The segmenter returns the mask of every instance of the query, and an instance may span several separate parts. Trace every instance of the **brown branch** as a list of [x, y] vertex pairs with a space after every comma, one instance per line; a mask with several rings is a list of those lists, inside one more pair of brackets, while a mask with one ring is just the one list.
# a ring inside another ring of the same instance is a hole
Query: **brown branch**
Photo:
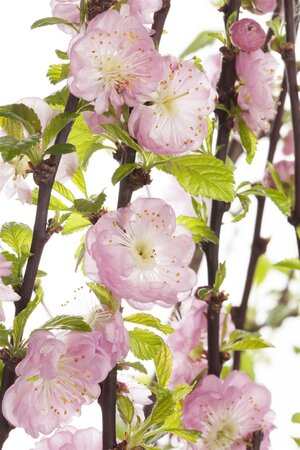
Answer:
[[[208, 373], [220, 376], [221, 367], [221, 363], [219, 351], [219, 317], [221, 304], [218, 305], [218, 299], [214, 296], [208, 307], [207, 317], [208, 325]], [[235, 91], [234, 87], [236, 79], [235, 62], [235, 55], [230, 48], [222, 48], [223, 54], [222, 69], [219, 82], [217, 88], [219, 95], [219, 102], [223, 104], [227, 109], [230, 109], [232, 100], [235, 99]], [[216, 113], [218, 118], [218, 126], [217, 147], [219, 150], [217, 156], [220, 160], [225, 161], [228, 149], [230, 134], [233, 124], [232, 119], [229, 119], [226, 111], [218, 109]], [[208, 243], [204, 248], [207, 260], [208, 276], [208, 283], [211, 287], [214, 284], [219, 262], [219, 244]], [[224, 212], [229, 209], [230, 204], [218, 201], [213, 201], [211, 214], [210, 227], [215, 233], [218, 239], [220, 239], [221, 225]], [[239, 12], [241, 2], [238, 0], [231, 0], [221, 8], [224, 13], [224, 21], [226, 26], [228, 19], [233, 12]]]
[[156, 43], [157, 47], [158, 47], [160, 42], [164, 27], [165, 22], [171, 5], [171, 0], [163, 0], [163, 4], [161, 10], [157, 11], [154, 15], [154, 21], [152, 26], [152, 30], [154, 30], [154, 35], [153, 33], [152, 37]]

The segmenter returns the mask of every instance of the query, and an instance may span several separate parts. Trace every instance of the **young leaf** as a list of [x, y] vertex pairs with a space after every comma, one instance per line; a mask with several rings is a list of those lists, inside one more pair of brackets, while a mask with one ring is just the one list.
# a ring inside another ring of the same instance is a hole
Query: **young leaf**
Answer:
[[166, 386], [170, 378], [172, 369], [172, 360], [173, 360], [171, 351], [167, 345], [163, 342], [162, 343], [161, 349], [158, 354], [154, 356], [154, 362], [158, 381], [161, 386], [164, 387]]
[[59, 114], [52, 119], [45, 129], [43, 134], [42, 143], [43, 149], [46, 149], [50, 143], [54, 140], [58, 133], [69, 123], [76, 118], [76, 114], [74, 113], [64, 113], [66, 112]]
[[203, 48], [214, 43], [215, 39], [215, 37], [208, 34], [210, 32], [206, 31], [204, 31], [198, 34], [198, 35], [185, 50], [181, 53], [180, 58], [183, 59], [187, 56], [192, 53], [194, 53]]
[[65, 80], [68, 76], [70, 71], [70, 65], [68, 64], [53, 64], [55, 65], [50, 65], [46, 75], [49, 79], [51, 84], [55, 85], [61, 81]]
[[130, 136], [124, 129], [119, 126], [112, 124], [101, 124], [102, 128], [106, 131], [106, 133], [112, 141], [116, 141], [119, 140], [124, 143], [138, 152], [143, 152], [143, 150]]
[[80, 164], [81, 163], [88, 149], [99, 137], [99, 136], [93, 134], [93, 133], [88, 127], [82, 115], [80, 115], [75, 121], [72, 127], [69, 137], [68, 142], [75, 145], [79, 160]]
[[6, 329], [4, 325], [0, 323], [0, 346], [3, 347], [9, 346], [9, 339], [12, 333], [12, 330], [10, 330]]
[[144, 313], [137, 313], [130, 316], [124, 317], [124, 321], [130, 322], [151, 327], [163, 332], [165, 334], [171, 334], [174, 330], [170, 325], [166, 325], [162, 324], [160, 320], [150, 314]]
[[15, 104], [7, 105], [0, 107], [0, 117], [4, 117], [15, 120], [23, 125], [24, 127], [30, 135], [41, 132], [41, 124], [39, 119], [37, 115], [32, 108], [31, 108], [21, 103], [19, 104]]
[[73, 193], [67, 188], [62, 183], [55, 181], [53, 185], [53, 189], [61, 195], [71, 202], [74, 202], [74, 198], [75, 200]]
[[116, 170], [112, 176], [112, 178], [111, 180], [113, 185], [117, 184], [120, 181], [132, 172], [137, 166], [137, 164], [135, 163], [129, 163], [122, 165], [116, 169]]
[[176, 386], [173, 391], [173, 398], [176, 402], [180, 400], [188, 394], [193, 390], [193, 386], [190, 386], [186, 384], [180, 384]]
[[179, 429], [170, 428], [166, 429], [164, 427], [164, 431], [166, 431], [171, 434], [175, 435], [184, 439], [189, 442], [194, 443], [197, 441], [197, 440], [201, 435], [200, 431], [177, 428]]
[[151, 359], [160, 352], [162, 345], [162, 340], [159, 336], [149, 331], [136, 328], [129, 332], [130, 344], [130, 349], [134, 355], [138, 358], [142, 360], [147, 360]]
[[88, 196], [87, 191], [84, 174], [83, 173], [82, 169], [79, 167], [72, 177], [72, 181], [75, 185], [85, 196], [86, 197]]
[[24, 137], [23, 127], [22, 127], [21, 123], [14, 119], [4, 117], [0, 117], [0, 128], [9, 136], [14, 138], [18, 140], [22, 140]]
[[243, 118], [239, 115], [238, 120], [238, 130], [242, 145], [246, 151], [247, 156], [246, 159], [249, 164], [251, 163], [255, 155], [257, 147], [257, 139], [254, 133], [253, 132], [248, 126]]
[[65, 25], [70, 27], [77, 32], [80, 31], [71, 23], [64, 19], [56, 17], [45, 17], [47, 18], [43, 18], [36, 21], [31, 25], [31, 29], [33, 29], [49, 25]]
[[272, 344], [264, 340], [260, 335], [256, 333], [252, 333], [241, 330], [234, 330], [230, 335], [229, 342], [222, 345], [222, 351], [234, 351], [251, 350], [267, 348], [274, 347]]
[[55, 109], [64, 109], [66, 105], [69, 94], [69, 90], [67, 86], [66, 86], [62, 88], [62, 89], [51, 94], [44, 99], [47, 103]]
[[36, 292], [36, 297], [28, 303], [25, 309], [18, 314], [15, 318], [13, 322], [13, 329], [12, 333], [14, 344], [16, 348], [18, 347], [23, 334], [26, 323], [29, 317], [34, 310], [42, 300], [43, 296], [43, 292], [41, 288], [37, 288], [39, 289]]
[[234, 188], [234, 179], [233, 172], [230, 168], [226, 167], [222, 161], [211, 155], [194, 155], [196, 154], [178, 157], [174, 157], [164, 161], [161, 165], [157, 164], [157, 168], [166, 172], [174, 175], [182, 187], [188, 192], [193, 195], [198, 196], [202, 195], [213, 199], [228, 202], [233, 201], [235, 195]]
[[126, 361], [122, 361], [117, 365], [122, 369], [128, 369], [129, 367], [134, 369], [135, 370], [147, 375], [147, 370], [143, 364], [142, 364], [138, 361], [132, 362]]
[[59, 315], [52, 318], [46, 322], [41, 326], [37, 329], [53, 330], [51, 329], [64, 330], [69, 330], [81, 332], [90, 332], [91, 330], [90, 326], [84, 321], [83, 317], [79, 316]]
[[293, 423], [300, 423], [300, 413], [294, 413], [291, 420]]
[[102, 192], [95, 197], [88, 200], [89, 199], [76, 199], [74, 202], [74, 208], [79, 212], [83, 214], [97, 213], [102, 207], [106, 199], [106, 193]]
[[163, 390], [159, 393], [158, 400], [154, 407], [152, 411], [151, 418], [151, 423], [158, 423], [163, 421], [171, 415], [174, 411], [176, 405], [172, 395], [172, 392], [166, 389], [167, 390]]
[[88, 219], [84, 218], [81, 214], [75, 212], [70, 215], [63, 226], [62, 235], [68, 235], [83, 229], [91, 225], [91, 223]]
[[96, 284], [91, 282], [88, 282], [87, 284], [91, 290], [96, 296], [101, 304], [105, 304], [113, 313], [119, 308], [118, 302], [113, 295], [111, 291], [107, 288], [101, 285]]
[[121, 418], [125, 424], [131, 424], [134, 416], [134, 408], [132, 403], [127, 396], [119, 395], [117, 397], [117, 407], [120, 414]]
[[274, 264], [275, 267], [284, 268], [294, 270], [300, 270], [300, 260], [295, 258], [290, 258], [278, 262]]
[[55, 52], [58, 57], [59, 58], [63, 60], [68, 60], [69, 58], [68, 54], [67, 53], [67, 52], [62, 51], [58, 49], [56, 49]]
[[0, 232], [0, 238], [17, 254], [20, 259], [23, 253], [29, 253], [32, 237], [32, 230], [28, 225], [20, 223], [12, 222], [8, 222], [3, 225]]
[[58, 155], [65, 154], [69, 153], [76, 152], [76, 149], [74, 145], [70, 144], [55, 144], [47, 149], [45, 153], [47, 154], [54, 155]]
[[218, 270], [216, 274], [215, 282], [213, 288], [213, 292], [216, 293], [218, 292], [226, 276], [226, 266], [225, 262], [219, 264]]
[[199, 218], [186, 216], [179, 216], [177, 219], [177, 223], [182, 225], [191, 231], [193, 239], [196, 242], [207, 241], [215, 243], [219, 242], [214, 232], [203, 222]]

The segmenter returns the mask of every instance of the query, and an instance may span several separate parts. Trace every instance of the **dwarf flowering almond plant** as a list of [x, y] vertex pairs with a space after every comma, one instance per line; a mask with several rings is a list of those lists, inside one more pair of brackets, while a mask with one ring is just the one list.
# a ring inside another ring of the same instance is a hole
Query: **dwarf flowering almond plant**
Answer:
[[[294, 291], [299, 282], [300, 214], [300, 120], [295, 49], [298, 20], [297, 1], [224, 0], [213, 6], [210, 2], [184, 2], [165, 0], [51, 0], [48, 17], [35, 21], [32, 29], [54, 24], [66, 51], [55, 49], [60, 61], [50, 65], [47, 76], [56, 89], [42, 98], [25, 96], [32, 90], [24, 84], [24, 98], [12, 98], [0, 107], [0, 184], [1, 198], [0, 259], [0, 447], [45, 450], [278, 450], [275, 428], [282, 425], [275, 419], [277, 403], [272, 404], [271, 382], [262, 369], [263, 361], [272, 358], [272, 330], [279, 328], [286, 319], [297, 322], [299, 308]], [[171, 37], [175, 11], [180, 11], [175, 33], [185, 40], [185, 29], [202, 17], [214, 17], [182, 53], [167, 40], [160, 46], [165, 30]], [[266, 253], [279, 232], [281, 241], [291, 231], [299, 252], [287, 245], [274, 262]], [[271, 209], [276, 217], [266, 239], [261, 233], [264, 215]], [[281, 375], [280, 389], [288, 399], [287, 377]], [[21, 432], [29, 440], [25, 447], [18, 437]], [[284, 232], [276, 229], [283, 216]], [[246, 241], [255, 222], [252, 242]], [[261, 353], [269, 347], [268, 359]], [[293, 345], [299, 354], [299, 341]], [[292, 419], [299, 423], [299, 412]]]

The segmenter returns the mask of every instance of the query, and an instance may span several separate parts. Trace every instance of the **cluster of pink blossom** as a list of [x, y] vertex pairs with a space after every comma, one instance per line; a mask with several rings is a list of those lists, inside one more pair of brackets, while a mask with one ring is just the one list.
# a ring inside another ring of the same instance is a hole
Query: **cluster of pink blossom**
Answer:
[[186, 398], [183, 403], [183, 414], [182, 419], [186, 428], [199, 430], [202, 434], [196, 445], [190, 447], [196, 450], [241, 450], [245, 448], [245, 443], [251, 445], [252, 433], [259, 430], [263, 431], [263, 440], [259, 449], [264, 450], [269, 449], [269, 434], [273, 427], [274, 414], [270, 409], [271, 395], [267, 388], [260, 384], [251, 381], [249, 377], [240, 371], [232, 371], [224, 381], [214, 375], [207, 375]]
[[[8, 162], [2, 162], [0, 156], [0, 191], [4, 190], [5, 194], [10, 198], [16, 194], [19, 199], [22, 203], [31, 203], [32, 199], [32, 192], [33, 188], [25, 181], [30, 171], [28, 155], [21, 155]], [[19, 104], [23, 104], [34, 111], [40, 121], [42, 133], [54, 117], [62, 111], [56, 110], [52, 110], [48, 104], [39, 98], [33, 97], [25, 98], [18, 101]], [[56, 181], [64, 182], [71, 178], [78, 168], [78, 157], [75, 151], [72, 153], [62, 155], [61, 163], [57, 172], [56, 177]], [[23, 131], [25, 138], [29, 135], [25, 129]], [[53, 143], [52, 141], [49, 145], [50, 147]], [[5, 135], [3, 131], [0, 134]]]
[[144, 307], [155, 302], [163, 306], [169, 306], [178, 302], [178, 293], [191, 291], [196, 282], [196, 273], [188, 267], [194, 253], [195, 245], [189, 232], [183, 228], [184, 234], [176, 234], [176, 218], [173, 209], [161, 199], [149, 198], [139, 199], [115, 212], [109, 212], [100, 217], [97, 223], [89, 229], [86, 238], [85, 271], [88, 276], [98, 283], [104, 284], [116, 295], [125, 299], [138, 308]]
[[[76, 25], [80, 25], [80, 0], [51, 0], [50, 4], [53, 16], [56, 17], [61, 18], [67, 21]], [[60, 28], [67, 33], [74, 34], [75, 30], [68, 26], [60, 25]]]
[[58, 430], [49, 438], [44, 438], [37, 443], [34, 450], [102, 450], [102, 433], [94, 428], [83, 429], [81, 430], [77, 430], [74, 428], [69, 426]]
[[11, 273], [11, 269], [12, 263], [8, 261], [7, 260], [5, 256], [1, 253], [0, 254], [0, 322], [4, 321], [5, 320], [5, 316], [1, 303], [4, 301], [17, 301], [21, 298], [20, 297], [16, 292], [14, 292], [10, 286], [6, 286], [3, 282], [2, 278], [10, 277]]

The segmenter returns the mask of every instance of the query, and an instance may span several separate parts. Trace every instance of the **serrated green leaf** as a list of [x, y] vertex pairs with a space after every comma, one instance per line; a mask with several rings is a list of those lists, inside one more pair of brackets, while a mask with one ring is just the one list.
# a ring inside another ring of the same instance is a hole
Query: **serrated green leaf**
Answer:
[[189, 442], [195, 443], [197, 440], [201, 435], [202, 434], [198, 431], [194, 430], [189, 430], [182, 428], [173, 428], [168, 429], [164, 429], [164, 431], [177, 436], [184, 439]]
[[41, 27], [51, 25], [65, 25], [71, 28], [77, 32], [79, 31], [72, 23], [67, 21], [67, 20], [57, 17], [45, 17], [47, 18], [43, 18], [36, 21], [31, 25], [31, 29], [35, 29]]
[[109, 310], [113, 312], [113, 313], [117, 310], [118, 310], [119, 306], [118, 302], [112, 293], [109, 289], [101, 285], [95, 284], [97, 283], [88, 282], [87, 285], [96, 296], [101, 304], [108, 306]]
[[243, 330], [234, 330], [230, 335], [229, 342], [222, 345], [222, 351], [233, 351], [252, 350], [259, 349], [275, 347], [273, 345], [262, 338], [260, 336], [258, 333], [253, 333], [247, 332]]
[[[86, 169], [90, 159], [92, 155], [96, 152], [100, 150], [107, 149], [108, 147], [108, 146], [103, 144], [96, 141], [90, 145], [87, 149], [84, 156], [83, 155], [82, 166], [85, 170]], [[111, 150], [115, 150], [110, 147], [109, 148]]]
[[40, 139], [41, 135], [37, 133], [26, 138], [20, 141], [14, 139], [9, 136], [5, 136], [0, 138], [0, 153], [1, 151], [3, 161], [6, 162], [11, 160], [17, 156], [20, 156], [21, 154], [26, 155], [30, 149], [36, 146]]
[[60, 330], [69, 330], [81, 332], [90, 332], [91, 328], [90, 327], [81, 316], [59, 315], [52, 318], [46, 322], [41, 326], [37, 329], [51, 330], [53, 329]]
[[52, 118], [52, 119], [46, 127], [43, 134], [42, 142], [42, 146], [43, 150], [47, 148], [50, 143], [54, 140], [57, 135], [65, 126], [71, 122], [76, 118], [76, 113], [69, 113], [66, 112], [59, 114]]
[[88, 127], [82, 115], [80, 115], [75, 121], [70, 132], [68, 142], [75, 145], [79, 160], [80, 164], [81, 163], [87, 151], [91, 145], [95, 143], [99, 136], [94, 135], [92, 131]]
[[74, 152], [76, 152], [76, 149], [74, 145], [72, 144], [55, 144], [47, 149], [45, 153], [47, 154], [54, 155], [59, 155], [66, 154]]
[[113, 185], [117, 184], [119, 182], [132, 172], [134, 171], [137, 166], [137, 164], [135, 163], [126, 163], [128, 164], [124, 164], [117, 168], [113, 175], [111, 180]]
[[66, 105], [69, 94], [69, 90], [67, 86], [65, 86], [60, 90], [56, 91], [45, 98], [44, 101], [45, 101], [55, 109], [59, 109], [64, 110]]
[[68, 54], [67, 53], [67, 52], [62, 51], [58, 49], [56, 49], [55, 52], [58, 57], [59, 58], [63, 60], [68, 60], [69, 58]]
[[49, 79], [51, 84], [55, 85], [60, 82], [64, 80], [68, 77], [70, 70], [70, 64], [53, 64], [55, 65], [50, 65], [46, 75]]
[[225, 262], [219, 264], [217, 274], [216, 272], [215, 282], [213, 286], [213, 290], [216, 294], [219, 290], [226, 276], [226, 266]]
[[166, 386], [170, 378], [172, 369], [172, 362], [173, 360], [171, 351], [165, 342], [162, 342], [162, 344], [160, 352], [155, 356], [154, 357], [154, 362], [158, 381], [161, 386], [164, 387]]
[[79, 167], [73, 175], [72, 179], [71, 180], [75, 185], [85, 196], [86, 197], [88, 196], [87, 191], [85, 179], [82, 169]]
[[161, 422], [163, 421], [171, 415], [174, 411], [176, 405], [172, 395], [172, 391], [166, 390], [161, 392], [160, 392], [158, 400], [153, 409], [151, 415], [151, 419], [150, 419], [152, 424]]
[[18, 140], [22, 140], [24, 137], [23, 127], [22, 127], [21, 123], [14, 119], [4, 117], [0, 117], [0, 128], [5, 131], [6, 134]]
[[32, 239], [32, 230], [28, 225], [20, 223], [12, 222], [8, 222], [3, 225], [0, 232], [0, 238], [17, 254], [20, 259], [23, 253], [29, 253], [30, 248]]
[[[48, 209], [50, 210], [59, 211], [71, 211], [71, 208], [65, 204], [59, 199], [52, 195], [51, 195]], [[38, 190], [36, 187], [33, 191], [32, 202], [32, 204], [37, 205], [38, 194]]]
[[[74, 257], [76, 261], [75, 272], [76, 272], [80, 264], [82, 264], [84, 260], [85, 248], [85, 236], [84, 234], [81, 238], [80, 242], [76, 250]], [[84, 268], [83, 271], [84, 273]]]
[[300, 270], [300, 260], [295, 258], [290, 258], [278, 262], [273, 265], [276, 267], [285, 268], [293, 270]]
[[39, 119], [37, 115], [32, 108], [31, 108], [21, 103], [19, 104], [15, 104], [7, 105], [0, 107], [0, 117], [4, 117], [15, 120], [23, 125], [27, 132], [31, 135], [41, 132], [41, 124]]
[[173, 398], [176, 402], [180, 400], [187, 395], [193, 390], [193, 386], [190, 386], [186, 384], [180, 384], [176, 386], [173, 391]]
[[90, 199], [76, 199], [74, 202], [74, 208], [79, 212], [84, 214], [88, 214], [97, 213], [102, 207], [106, 199], [106, 194], [103, 192], [102, 192], [95, 197]]
[[121, 418], [125, 424], [131, 424], [134, 416], [134, 408], [133, 404], [129, 399], [128, 397], [122, 395], [118, 395], [117, 400], [117, 407], [120, 414]]
[[181, 53], [180, 58], [184, 58], [192, 53], [194, 53], [203, 48], [214, 43], [215, 39], [215, 37], [208, 34], [210, 32], [206, 31], [200, 32], [197, 36], [185, 50]]
[[132, 368], [137, 371], [139, 372], [147, 375], [147, 370], [143, 364], [138, 361], [132, 362], [126, 361], [122, 361], [117, 365], [119, 366], [123, 369]]
[[251, 202], [250, 198], [246, 195], [241, 194], [237, 194], [237, 198], [238, 198], [241, 204], [242, 208], [242, 212], [236, 215], [232, 221], [234, 223], [238, 222], [244, 218], [245, 218], [248, 212], [249, 212], [249, 208], [251, 204]]
[[130, 349], [134, 355], [138, 358], [142, 360], [148, 360], [153, 358], [160, 352], [163, 340], [157, 335], [147, 330], [143, 330], [138, 328], [133, 329], [135, 330], [129, 331], [130, 345]]
[[188, 155], [180, 157], [173, 157], [156, 166], [157, 168], [175, 176], [180, 185], [188, 192], [192, 195], [198, 196], [202, 195], [213, 199], [228, 202], [233, 201], [235, 195], [234, 188], [234, 180], [233, 171], [224, 165], [224, 163], [211, 155]]
[[249, 189], [243, 192], [244, 195], [249, 195], [264, 196], [270, 198], [283, 214], [289, 216], [291, 212], [291, 207], [290, 202], [287, 196], [283, 193], [275, 189], [259, 185], [256, 185]]
[[177, 223], [182, 225], [186, 227], [187, 229], [191, 231], [193, 239], [196, 242], [208, 241], [209, 242], [217, 243], [218, 239], [214, 232], [199, 218], [195, 217], [183, 216], [179, 216], [177, 219]]
[[124, 318], [124, 321], [130, 322], [151, 327], [163, 332], [165, 334], [171, 334], [174, 330], [171, 325], [166, 325], [162, 324], [160, 320], [150, 314], [146, 313], [138, 313], [131, 315]]
[[5, 347], [9, 345], [9, 339], [12, 333], [12, 331], [8, 329], [7, 330], [3, 324], [0, 324], [0, 347]]
[[108, 136], [113, 142], [118, 140], [124, 143], [139, 153], [143, 152], [143, 150], [130, 136], [124, 129], [116, 125], [112, 124], [101, 124], [101, 126], [106, 132]]
[[249, 164], [251, 163], [255, 155], [257, 147], [257, 142], [258, 142], [256, 137], [252, 130], [250, 129], [243, 118], [239, 115], [238, 120], [238, 130], [242, 145], [246, 151], [247, 156], [246, 159]]
[[24, 310], [19, 313], [14, 319], [13, 324], [13, 329], [12, 333], [14, 344], [17, 349], [22, 338], [22, 337], [26, 323], [29, 317], [41, 301], [42, 301], [43, 297], [43, 292], [41, 288], [37, 288], [36, 295], [34, 299], [30, 301], [29, 302]]
[[55, 181], [53, 185], [53, 189], [61, 195], [71, 202], [73, 202], [75, 198], [72, 192], [67, 188], [62, 183]]
[[81, 214], [74, 212], [75, 213], [71, 213], [71, 214], [66, 221], [63, 226], [63, 229], [61, 233], [63, 235], [68, 235], [83, 229], [91, 225], [91, 223], [88, 219], [84, 218]]

